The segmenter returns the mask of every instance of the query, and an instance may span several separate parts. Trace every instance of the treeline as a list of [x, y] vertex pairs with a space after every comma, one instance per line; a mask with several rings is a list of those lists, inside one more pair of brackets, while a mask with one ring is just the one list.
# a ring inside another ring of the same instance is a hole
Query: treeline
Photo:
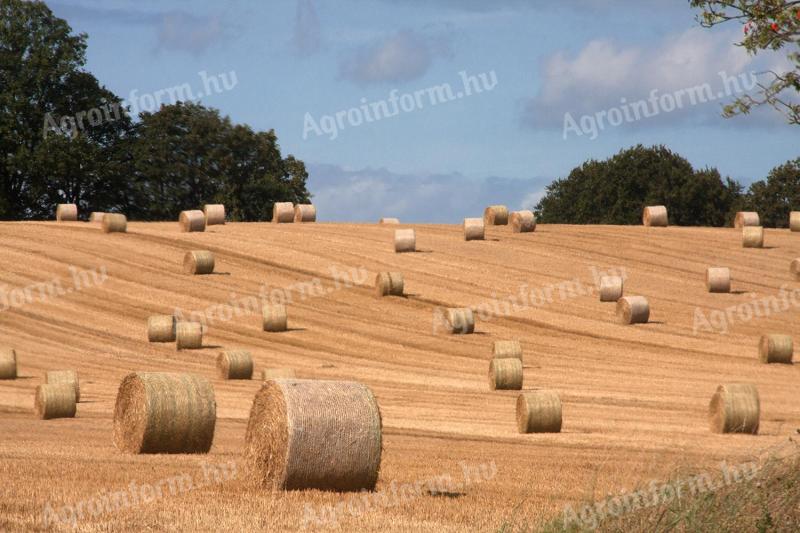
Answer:
[[764, 180], [755, 182], [746, 190], [740, 183], [727, 177], [723, 180], [718, 170], [713, 168], [694, 169], [687, 160], [663, 146], [646, 147], [638, 145], [603, 161], [591, 160], [572, 170], [566, 178], [559, 179], [547, 186], [545, 195], [535, 208], [539, 220], [544, 223], [641, 225], [642, 208], [646, 205], [664, 205], [668, 208], [670, 224], [692, 226], [730, 226], [737, 211], [755, 211], [759, 213], [762, 225], [769, 227], [787, 227], [791, 210], [800, 210], [800, 157], [774, 168]]
[[180, 210], [196, 208], [206, 203], [224, 203], [230, 219], [248, 221], [270, 220], [274, 201], [308, 203], [310, 195], [306, 187], [307, 173], [303, 162], [291, 156], [282, 157], [275, 132], [254, 132], [249, 126], [235, 124], [215, 110], [196, 103], [178, 103], [161, 107], [158, 111], [141, 114], [135, 122], [122, 107], [122, 100], [99, 83], [92, 74], [84, 70], [87, 35], [74, 35], [67, 22], [55, 16], [42, 1], [0, 0], [0, 187], [0, 220], [51, 219], [58, 203], [77, 203], [82, 214], [94, 211], [119, 211], [136, 220], [175, 220]]

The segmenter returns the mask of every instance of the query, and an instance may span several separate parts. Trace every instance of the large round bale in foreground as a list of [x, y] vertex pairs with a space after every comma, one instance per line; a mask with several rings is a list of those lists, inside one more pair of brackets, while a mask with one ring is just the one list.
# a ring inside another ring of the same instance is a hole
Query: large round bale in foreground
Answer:
[[599, 294], [601, 302], [615, 302], [623, 296], [624, 281], [621, 276], [601, 276], [599, 283]]
[[668, 227], [668, 217], [667, 208], [661, 204], [656, 206], [648, 206], [643, 209], [643, 225], [649, 227]]
[[382, 449], [382, 426], [380, 410], [371, 390], [361, 383], [339, 381], [278, 379], [267, 381], [256, 395], [251, 411], [246, 434], [245, 459], [250, 477], [261, 486], [282, 490], [313, 489], [339, 491], [373, 490], [378, 479]]
[[58, 222], [77, 221], [78, 219], [78, 209], [76, 204], [58, 204], [56, 210], [56, 219]]
[[719, 385], [709, 405], [709, 419], [711, 431], [715, 433], [736, 433], [757, 434], [759, 429], [760, 407], [760, 401], [758, 391], [755, 385], [751, 384], [736, 383], [732, 384]]
[[76, 415], [76, 403], [75, 388], [72, 384], [64, 383], [58, 384], [45, 384], [37, 386], [35, 393], [34, 407], [36, 415], [39, 419], [72, 418]]
[[729, 293], [731, 289], [731, 275], [730, 268], [726, 267], [708, 267], [706, 274], [706, 284], [708, 292], [715, 293]]
[[206, 226], [215, 225], [224, 225], [226, 216], [224, 204], [206, 204], [203, 208], [203, 214], [204, 212]]
[[474, 332], [474, 327], [475, 323], [473, 310], [470, 308], [448, 308], [445, 312], [445, 318], [447, 331], [452, 334], [470, 334]]
[[404, 282], [402, 273], [398, 272], [382, 272], [376, 275], [375, 285], [377, 297], [390, 296], [402, 296], [404, 289]]
[[790, 231], [795, 232], [800, 231], [800, 211], [790, 211], [789, 225]]
[[216, 404], [213, 388], [205, 378], [188, 374], [139, 372], [126, 375], [119, 388], [114, 413], [113, 441], [120, 451], [128, 453], [207, 453], [212, 445], [216, 419]]
[[104, 215], [107, 213], [103, 212], [91, 212], [89, 219], [89, 222], [94, 223], [102, 223]]
[[102, 218], [102, 229], [104, 233], [113, 233], [117, 232], [122, 233], [127, 233], [127, 219], [124, 214], [114, 213], [106, 213]]
[[155, 315], [148, 318], [147, 327], [148, 342], [176, 342], [176, 318], [171, 315]]
[[0, 350], [0, 379], [17, 379], [17, 361], [16, 354], [14, 349], [2, 347]]
[[503, 205], [493, 205], [485, 208], [483, 219], [486, 225], [508, 225], [509, 212], [507, 207]]
[[262, 323], [263, 331], [272, 332], [279, 332], [286, 331], [288, 326], [288, 319], [286, 306], [283, 304], [265, 304], [262, 308]]
[[492, 358], [516, 358], [522, 361], [522, 347], [520, 341], [516, 340], [502, 340], [493, 342]]
[[521, 433], [557, 433], [561, 431], [562, 425], [562, 405], [558, 393], [552, 390], [541, 389], [523, 393], [518, 396], [516, 404], [516, 414], [518, 430]]
[[189, 349], [198, 349], [202, 348], [203, 327], [201, 323], [197, 322], [178, 322], [176, 325], [176, 346], [178, 350]]
[[293, 369], [289, 368], [270, 368], [268, 369], [262, 369], [261, 376], [263, 381], [274, 379], [296, 379], [296, 373]]
[[764, 234], [763, 227], [759, 226], [746, 226], [742, 228], [742, 243], [744, 248], [762, 248], [764, 243]]
[[622, 324], [648, 323], [650, 313], [649, 304], [646, 298], [642, 296], [629, 296], [620, 298], [617, 302], [616, 309], [616, 313], [619, 320]]
[[761, 336], [759, 343], [759, 358], [762, 363], [774, 363], [791, 364], [793, 359], [793, 340], [791, 335], [779, 334], [770, 334]]
[[523, 210], [521, 211], [516, 211], [511, 213], [510, 218], [510, 223], [512, 227], [512, 232], [517, 233], [534, 232], [536, 228], [536, 219], [534, 213], [529, 210]]
[[396, 230], [395, 229], [394, 240], [395, 253], [416, 252], [416, 244], [415, 229], [400, 229]]
[[314, 205], [310, 204], [298, 204], [294, 206], [294, 222], [299, 223], [305, 223], [316, 222], [316, 209]]
[[760, 226], [760, 220], [759, 216], [757, 212], [747, 212], [741, 211], [736, 213], [734, 220], [734, 228], [742, 228], [746, 226]]
[[488, 377], [490, 390], [521, 390], [523, 382], [523, 368], [521, 360], [517, 358], [493, 358], [490, 362]]
[[47, 371], [45, 374], [45, 384], [67, 384], [74, 387], [75, 391], [75, 401], [80, 403], [80, 388], [78, 375], [75, 370], [59, 370], [55, 371]]
[[205, 250], [200, 250], [196, 251], [188, 251], [184, 256], [183, 265], [184, 273], [192, 275], [207, 275], [213, 273], [215, 266], [215, 260], [213, 252]]
[[290, 223], [294, 222], [294, 207], [292, 202], [276, 202], [273, 206], [273, 212], [272, 223]]
[[189, 210], [180, 212], [179, 221], [180, 227], [182, 232], [204, 232], [206, 227], [206, 220], [203, 211], [197, 210]]
[[398, 218], [388, 217], [383, 217], [379, 220], [379, 224], [400, 224], [400, 222]]
[[216, 364], [220, 375], [223, 379], [242, 379], [247, 380], [252, 379], [253, 369], [253, 359], [250, 351], [240, 350], [226, 350], [221, 352], [218, 356]]
[[485, 227], [484, 220], [479, 218], [465, 218], [463, 223], [464, 241], [480, 240], [484, 240], [485, 236]]

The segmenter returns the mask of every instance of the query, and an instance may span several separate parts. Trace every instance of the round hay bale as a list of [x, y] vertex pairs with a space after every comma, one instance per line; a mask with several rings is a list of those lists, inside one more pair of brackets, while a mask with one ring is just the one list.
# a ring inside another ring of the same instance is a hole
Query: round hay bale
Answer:
[[394, 241], [395, 253], [416, 252], [416, 244], [415, 229], [399, 229], [395, 230]]
[[89, 218], [89, 222], [94, 223], [102, 223], [103, 219], [103, 218], [106, 213], [102, 212], [92, 212]]
[[731, 289], [731, 277], [730, 268], [726, 267], [708, 267], [706, 274], [706, 284], [708, 292], [715, 293], [729, 293]]
[[379, 220], [379, 224], [400, 224], [400, 222], [398, 218], [392, 218], [384, 217]]
[[0, 348], [0, 379], [17, 379], [17, 360], [15, 350], [10, 348]]
[[55, 371], [47, 371], [45, 374], [45, 384], [67, 384], [73, 386], [75, 390], [75, 401], [80, 403], [80, 387], [78, 375], [75, 370], [59, 370]]
[[795, 280], [800, 280], [800, 258], [796, 259], [794, 259], [790, 264], [790, 271], [793, 276]]
[[600, 302], [615, 302], [620, 299], [623, 295], [624, 281], [622, 277], [618, 276], [604, 276], [600, 278], [599, 285]]
[[294, 370], [289, 368], [271, 368], [269, 369], [263, 369], [261, 373], [262, 379], [264, 381], [272, 379], [296, 379], [296, 374]]
[[666, 207], [662, 205], [657, 206], [648, 206], [644, 208], [643, 215], [643, 225], [650, 227], [668, 227], [668, 215]]
[[203, 327], [201, 323], [197, 322], [177, 322], [176, 327], [176, 346], [178, 350], [189, 349], [198, 349], [202, 348]]
[[56, 219], [58, 222], [77, 221], [78, 219], [78, 209], [76, 204], [58, 204], [56, 211]]
[[490, 366], [488, 374], [490, 390], [521, 390], [523, 382], [523, 372], [522, 361], [517, 358], [493, 358], [490, 362]]
[[215, 266], [215, 260], [214, 255], [211, 251], [203, 250], [197, 251], [187, 251], [184, 257], [183, 264], [184, 273], [192, 275], [205, 275], [213, 273]]
[[743, 233], [742, 234], [743, 238], [742, 242], [744, 248], [762, 248], [764, 243], [764, 236], [763, 227], [759, 226], [746, 226], [742, 228]]
[[176, 318], [171, 315], [155, 315], [148, 317], [147, 328], [148, 342], [176, 342]]
[[800, 211], [791, 211], [790, 214], [789, 225], [790, 231], [795, 232], [800, 231]]
[[759, 347], [759, 355], [761, 363], [773, 363], [792, 364], [793, 358], [793, 340], [791, 335], [779, 334], [764, 335], [760, 338]]
[[711, 400], [709, 407], [709, 421], [711, 431], [715, 433], [734, 433], [757, 434], [759, 429], [760, 407], [760, 401], [758, 391], [755, 385], [751, 384], [735, 383], [733, 384], [719, 385]]
[[474, 332], [474, 327], [475, 323], [473, 310], [469, 308], [450, 308], [446, 310], [445, 317], [448, 332], [452, 334], [470, 334]]
[[648, 300], [642, 296], [629, 296], [620, 298], [617, 302], [616, 311], [619, 321], [623, 324], [648, 323], [650, 313]]
[[463, 228], [465, 241], [480, 240], [484, 240], [485, 236], [485, 227], [484, 220], [479, 218], [465, 218], [463, 224]]
[[516, 358], [522, 361], [522, 349], [520, 341], [516, 340], [502, 340], [493, 342], [492, 358]]
[[286, 331], [288, 327], [288, 319], [286, 306], [282, 304], [265, 304], [262, 308], [263, 331], [272, 332], [279, 332]]
[[402, 273], [398, 272], [381, 272], [376, 277], [375, 285], [377, 297], [390, 296], [402, 296], [404, 289], [404, 282]]
[[760, 220], [759, 216], [757, 212], [745, 212], [741, 211], [736, 213], [734, 221], [734, 228], [742, 228], [746, 226], [760, 226]]
[[273, 208], [273, 212], [272, 223], [292, 223], [294, 220], [294, 207], [292, 202], [275, 202]]
[[219, 353], [216, 364], [220, 375], [223, 379], [241, 379], [248, 380], [252, 379], [253, 369], [253, 359], [250, 352], [243, 350], [226, 350]]
[[521, 211], [516, 211], [511, 213], [510, 218], [510, 223], [512, 227], [512, 232], [517, 233], [534, 232], [536, 228], [536, 219], [534, 213], [528, 210], [523, 210]]
[[509, 218], [509, 212], [507, 207], [503, 205], [492, 205], [485, 209], [483, 218], [485, 225], [507, 225]]
[[517, 424], [519, 433], [557, 433], [561, 431], [562, 425], [562, 405], [558, 393], [552, 390], [541, 389], [522, 393], [518, 396], [516, 404], [516, 412]]
[[310, 204], [298, 204], [294, 206], [294, 222], [299, 223], [316, 222], [316, 209], [314, 205]]
[[68, 383], [61, 383], [59, 384], [45, 384], [37, 386], [35, 393], [34, 407], [37, 418], [45, 420], [59, 418], [73, 418], [76, 413], [76, 405], [75, 386]]
[[374, 490], [378, 478], [382, 449], [382, 425], [380, 409], [371, 390], [361, 383], [340, 381], [278, 379], [267, 381], [255, 396], [246, 433], [245, 458], [250, 478], [262, 486], [280, 490], [316, 489], [334, 491], [347, 491]]
[[206, 223], [205, 214], [199, 210], [189, 210], [180, 212], [179, 221], [180, 227], [182, 232], [205, 232]]
[[127, 375], [120, 384], [115, 404], [113, 437], [116, 448], [125, 453], [207, 453], [211, 448], [214, 435], [216, 418], [216, 405], [214, 391], [210, 383], [204, 378], [188, 374], [138, 372]]
[[224, 225], [226, 221], [226, 213], [224, 204], [204, 204], [203, 211], [205, 218], [205, 222], [206, 226], [217, 225]]
[[125, 215], [117, 213], [106, 213], [102, 218], [102, 229], [104, 233], [112, 233], [116, 232], [125, 233], [127, 232], [127, 219]]

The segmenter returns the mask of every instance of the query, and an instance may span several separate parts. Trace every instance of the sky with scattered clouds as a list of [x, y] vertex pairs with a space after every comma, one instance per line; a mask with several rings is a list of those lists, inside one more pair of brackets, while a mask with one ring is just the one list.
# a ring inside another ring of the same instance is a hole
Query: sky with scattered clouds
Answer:
[[78, 32], [88, 33], [87, 68], [109, 89], [141, 109], [179, 93], [175, 88], [188, 84], [195, 99], [259, 130], [275, 129], [284, 155], [292, 154], [308, 163], [310, 187], [321, 221], [374, 221], [383, 216], [396, 216], [408, 222], [458, 222], [464, 217], [479, 216], [485, 205], [503, 203], [513, 209], [533, 207], [550, 181], [564, 176], [587, 159], [604, 159], [634, 144], [663, 144], [687, 158], [696, 167], [714, 167], [745, 184], [764, 178], [772, 167], [800, 156], [799, 129], [769, 110], [730, 120], [720, 117], [721, 105], [758, 81], [756, 73], [787, 66], [781, 55], [750, 56], [736, 45], [743, 28], [735, 23], [710, 30], [700, 28], [687, 2], [656, 0], [493, 0], [289, 0], [212, 2], [207, 0], [62, 0], [47, 3]]

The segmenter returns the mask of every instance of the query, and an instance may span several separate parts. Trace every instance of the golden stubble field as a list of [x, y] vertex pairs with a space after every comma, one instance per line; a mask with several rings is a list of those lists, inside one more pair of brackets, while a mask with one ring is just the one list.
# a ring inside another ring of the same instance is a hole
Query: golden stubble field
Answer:
[[[771, 447], [784, 445], [800, 429], [799, 367], [758, 363], [757, 342], [762, 333], [799, 334], [800, 283], [790, 280], [788, 263], [800, 253], [800, 237], [785, 230], [766, 230], [766, 249], [742, 249], [740, 231], [732, 229], [540, 225], [534, 234], [512, 234], [509, 227], [487, 227], [487, 241], [463, 242], [460, 226], [416, 225], [418, 254], [394, 254], [391, 226], [359, 224], [232, 224], [210, 227], [206, 233], [179, 233], [178, 223], [130, 223], [127, 234], [105, 234], [89, 223], [1, 223], [0, 288], [8, 290], [59, 279], [66, 295], [9, 306], [7, 291], [0, 298], [0, 344], [17, 349], [20, 379], [0, 383], [0, 530], [78, 529], [83, 531], [228, 530], [455, 531], [530, 528], [563, 511], [566, 504], [632, 490], [653, 480], [667, 480], [677, 468], [706, 470], [719, 476], [719, 463], [738, 464]], [[384, 423], [384, 452], [378, 490], [375, 494], [295, 492], [273, 494], [253, 488], [245, 480], [240, 461], [250, 404], [261, 383], [222, 381], [213, 364], [221, 347], [251, 350], [258, 374], [266, 367], [293, 367], [302, 378], [359, 380], [372, 388], [379, 402]], [[117, 388], [124, 375], [138, 370], [191, 372], [210, 378], [215, 389], [218, 419], [214, 444], [209, 455], [122, 455], [112, 446], [112, 415]], [[148, 344], [145, 321], [152, 314], [195, 311], [288, 287], [290, 332], [263, 333], [260, 314], [214, 312], [202, 350], [177, 352], [172, 344]], [[513, 338], [523, 341], [525, 388], [551, 388], [560, 391], [564, 420], [561, 434], [521, 435], [516, 432], [514, 408], [517, 392], [489, 392], [486, 377], [492, 341]], [[761, 430], [758, 436], [718, 435], [708, 432], [707, 406], [717, 384], [738, 381], [757, 383], [761, 399]], [[553, 294], [552, 302], [519, 305], [508, 315], [478, 318], [474, 335], [454, 336], [432, 331], [436, 306], [470, 306], [532, 292]], [[33, 394], [45, 371], [64, 368], [79, 371], [82, 398], [76, 419], [39, 421], [33, 415]], [[598, 302], [593, 270], [626, 269], [626, 295], [641, 294], [650, 300], [652, 323], [632, 326], [617, 325], [613, 305]], [[747, 321], [729, 311], [726, 324], [710, 312], [780, 294], [791, 295], [788, 310]], [[187, 277], [180, 267], [185, 251], [211, 249], [217, 258], [216, 275]], [[374, 298], [374, 275], [389, 269], [404, 272], [407, 298]], [[703, 280], [707, 266], [731, 266], [734, 278], [732, 294], [707, 294]], [[716, 330], [693, 331], [699, 308]], [[312, 282], [323, 292], [304, 299], [298, 288]], [[80, 290], [72, 288], [75, 271], [95, 271], [87, 275]], [[583, 294], [557, 289], [565, 281], [586, 289]]]

